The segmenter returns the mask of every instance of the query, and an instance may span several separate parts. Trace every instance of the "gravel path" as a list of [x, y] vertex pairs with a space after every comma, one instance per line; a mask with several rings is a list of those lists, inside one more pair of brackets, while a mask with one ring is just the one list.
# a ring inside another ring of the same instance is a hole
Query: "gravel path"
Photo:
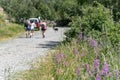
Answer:
[[21, 35], [18, 37], [7, 41], [1, 42], [0, 43], [0, 80], [7, 80], [5, 79], [10, 73], [19, 71], [26, 70], [30, 68], [30, 65], [28, 63], [32, 61], [38, 57], [38, 56], [45, 55], [48, 50], [61, 41], [62, 41], [64, 36], [63, 33], [64, 32], [66, 28], [59, 28], [58, 32], [55, 32], [52, 28], [48, 28], [48, 30], [46, 32], [46, 38], [42, 38], [41, 33], [40, 31], [35, 31], [35, 33], [33, 37], [31, 38], [25, 38], [25, 34]]

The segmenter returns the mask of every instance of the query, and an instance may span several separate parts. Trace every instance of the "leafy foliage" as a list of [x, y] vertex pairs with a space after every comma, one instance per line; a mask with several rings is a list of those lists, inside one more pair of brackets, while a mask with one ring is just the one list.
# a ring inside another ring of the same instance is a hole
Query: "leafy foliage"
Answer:
[[69, 31], [65, 33], [67, 37], [67, 40], [72, 40], [72, 38], [76, 37], [76, 33], [77, 35], [80, 31], [81, 33], [82, 31], [83, 35], [90, 36], [93, 38], [97, 39], [101, 39], [101, 37], [106, 36], [106, 40], [109, 40], [114, 46], [114, 44], [118, 44], [118, 43], [120, 39], [118, 38], [120, 35], [118, 34], [119, 30], [119, 26], [118, 28], [119, 23], [115, 24], [117, 23], [114, 23], [112, 16], [109, 10], [110, 9], [108, 9], [96, 2], [93, 2], [95, 3], [91, 6], [83, 6], [81, 10], [82, 12], [82, 16], [76, 16], [72, 18], [72, 22], [70, 24], [71, 28], [72, 27], [70, 31], [69, 29]]
[[[79, 15], [79, 16], [83, 14], [82, 13], [81, 10], [82, 6], [86, 5], [90, 5], [94, 3], [94, 0], [36, 0], [32, 1], [34, 0], [0, 0], [0, 4], [9, 15], [9, 16], [15, 18], [18, 22], [21, 18], [25, 18], [41, 16], [41, 18], [51, 20], [59, 20], [61, 21], [70, 19], [69, 22], [70, 20], [71, 22], [71, 17]], [[120, 6], [119, 5], [120, 1], [118, 0], [95, 0], [96, 1], [97, 1], [103, 5], [110, 10], [110, 13], [114, 15], [112, 16], [115, 21], [119, 21], [120, 15], [120, 9], [119, 11]]]

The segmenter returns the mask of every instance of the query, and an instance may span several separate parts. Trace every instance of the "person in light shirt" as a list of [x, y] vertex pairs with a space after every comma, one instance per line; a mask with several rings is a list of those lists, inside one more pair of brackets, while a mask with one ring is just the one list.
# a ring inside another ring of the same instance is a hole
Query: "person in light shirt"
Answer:
[[33, 22], [35, 21], [31, 21], [31, 30], [30, 37], [32, 37], [34, 33], [34, 29], [36, 26], [37, 25]]

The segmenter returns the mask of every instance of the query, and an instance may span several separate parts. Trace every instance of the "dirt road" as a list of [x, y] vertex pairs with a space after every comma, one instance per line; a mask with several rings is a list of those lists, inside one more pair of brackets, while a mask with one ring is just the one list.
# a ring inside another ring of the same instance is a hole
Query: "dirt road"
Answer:
[[48, 30], [46, 32], [46, 38], [42, 38], [42, 36], [40, 31], [36, 31], [33, 37], [31, 38], [25, 38], [25, 32], [24, 34], [19, 36], [19, 37], [6, 41], [2, 42], [0, 42], [0, 80], [5, 80], [5, 78], [11, 74], [11, 73], [23, 70], [26, 70], [30, 68], [30, 67], [29, 63], [35, 59], [36, 59], [36, 57], [43, 55], [45, 55], [47, 51], [55, 45], [59, 43], [61, 41], [62, 41], [64, 36], [63, 33], [65, 30], [65, 28], [59, 28], [58, 32], [55, 32], [52, 28], [48, 28]]

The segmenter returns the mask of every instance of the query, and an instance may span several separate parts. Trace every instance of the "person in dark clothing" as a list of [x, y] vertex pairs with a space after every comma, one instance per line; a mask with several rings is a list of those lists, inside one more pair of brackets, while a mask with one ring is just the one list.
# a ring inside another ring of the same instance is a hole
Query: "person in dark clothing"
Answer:
[[47, 30], [47, 26], [46, 22], [42, 22], [40, 23], [42, 34], [43, 38], [45, 38], [45, 31]]
[[29, 20], [26, 20], [24, 23], [24, 27], [26, 31], [26, 39], [29, 35], [30, 37], [30, 33], [31, 27]]

